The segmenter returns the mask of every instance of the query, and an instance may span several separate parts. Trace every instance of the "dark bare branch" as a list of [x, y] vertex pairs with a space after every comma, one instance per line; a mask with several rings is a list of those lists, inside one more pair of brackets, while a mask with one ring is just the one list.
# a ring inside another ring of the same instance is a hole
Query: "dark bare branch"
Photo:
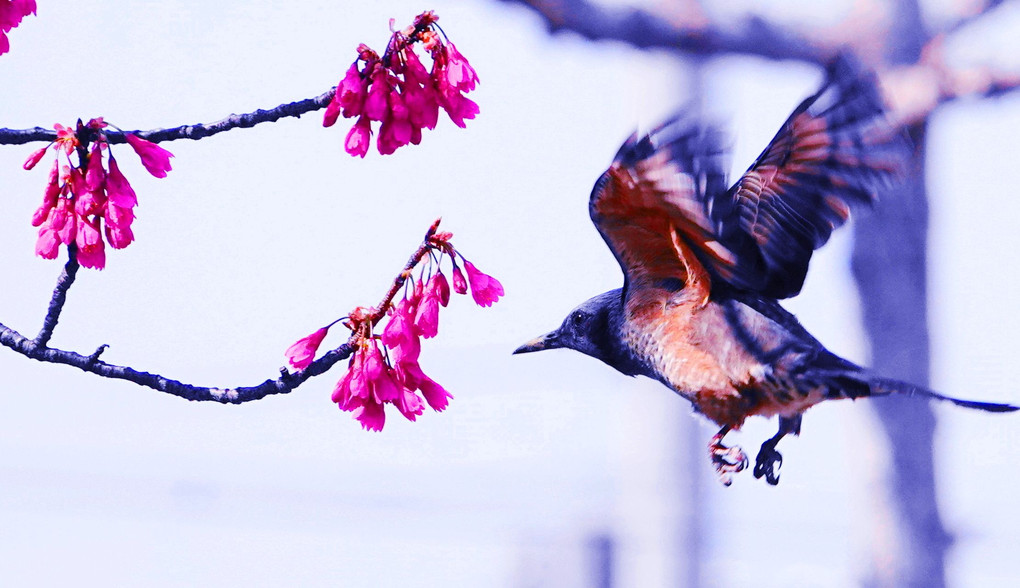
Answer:
[[69, 257], [57, 281], [41, 330], [32, 342], [35, 346], [46, 347], [58, 322], [60, 314], [63, 308], [68, 290], [74, 282], [79, 266], [77, 259], [77, 246], [72, 242], [67, 245]]
[[[204, 124], [186, 125], [168, 129], [156, 129], [145, 131], [126, 131], [156, 143], [184, 139], [196, 140], [236, 128], [249, 128], [261, 123], [273, 122], [286, 117], [298, 117], [309, 112], [325, 108], [332, 99], [335, 88], [316, 97], [281, 105], [268, 110], [260, 109], [250, 113], [240, 114], [233, 114], [219, 121]], [[56, 139], [56, 131], [38, 127], [30, 129], [0, 129], [0, 144], [16, 145], [32, 142], [50, 142]], [[126, 143], [123, 133], [111, 130], [103, 130], [109, 143]]]
[[0, 324], [0, 344], [32, 359], [43, 362], [68, 365], [103, 377], [124, 380], [193, 401], [210, 401], [228, 404], [239, 404], [260, 399], [270, 395], [289, 393], [310, 378], [324, 373], [337, 363], [350, 356], [354, 349], [348, 342], [326, 353], [302, 371], [294, 373], [281, 367], [281, 378], [266, 381], [254, 386], [230, 388], [219, 388], [190, 385], [159, 375], [111, 364], [98, 360], [99, 353], [107, 346], [102, 346], [89, 356], [69, 351], [51, 348], [26, 338], [13, 329]]

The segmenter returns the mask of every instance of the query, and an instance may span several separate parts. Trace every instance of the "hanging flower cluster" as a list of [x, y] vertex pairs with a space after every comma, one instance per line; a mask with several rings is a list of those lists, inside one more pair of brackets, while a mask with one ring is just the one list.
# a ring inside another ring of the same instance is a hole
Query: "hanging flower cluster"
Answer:
[[[407, 268], [398, 278], [386, 299], [378, 308], [357, 307], [350, 315], [331, 324], [294, 343], [285, 354], [295, 369], [304, 369], [311, 364], [318, 348], [332, 325], [341, 322], [352, 331], [351, 341], [355, 347], [346, 372], [334, 389], [332, 399], [341, 410], [351, 412], [366, 430], [381, 431], [385, 422], [384, 404], [392, 404], [407, 419], [413, 421], [423, 413], [425, 403], [437, 412], [445, 409], [453, 396], [423, 372], [419, 364], [422, 338], [431, 338], [437, 335], [440, 308], [448, 306], [451, 296], [450, 282], [441, 268], [444, 255], [451, 259], [453, 292], [466, 295], [469, 286], [475, 302], [482, 306], [490, 306], [505, 294], [498, 280], [480, 271], [451, 245], [452, 232], [436, 232], [438, 220]], [[372, 332], [384, 316], [389, 318], [380, 336]], [[423, 259], [427, 259], [416, 279], [411, 280], [414, 267]], [[467, 281], [456, 260], [458, 255], [463, 262]], [[396, 293], [403, 290], [400, 301], [394, 301]]]
[[[108, 126], [100, 116], [83, 125], [79, 119], [76, 130], [56, 123], [57, 138], [53, 143], [32, 153], [22, 167], [27, 170], [34, 168], [52, 145], [57, 154], [50, 171], [42, 205], [33, 214], [32, 225], [40, 228], [35, 253], [46, 259], [56, 259], [61, 244], [77, 244], [77, 260], [82, 266], [102, 270], [105, 266], [105, 249], [103, 237], [115, 249], [124, 248], [134, 240], [131, 225], [135, 217], [133, 210], [137, 203], [136, 194], [122, 173], [110, 149], [104, 129]], [[169, 158], [174, 155], [155, 144], [128, 133], [123, 136], [140, 158], [147, 171], [157, 178], [165, 177], [171, 169]], [[108, 150], [108, 168], [103, 165], [103, 150]], [[72, 153], [76, 155], [77, 163], [71, 160]], [[61, 165], [61, 154], [66, 163]]]
[[[401, 146], [420, 143], [423, 128], [434, 129], [438, 121], [439, 108], [443, 109], [457, 126], [464, 128], [466, 119], [473, 119], [479, 111], [477, 104], [463, 95], [474, 90], [479, 80], [475, 70], [436, 24], [438, 17], [431, 10], [417, 16], [411, 26], [393, 33], [382, 57], [363, 43], [358, 48], [359, 56], [346, 72], [324, 114], [323, 126], [333, 126], [341, 113], [346, 118], [359, 117], [345, 138], [345, 150], [353, 156], [364, 157], [368, 150], [372, 132], [372, 121], [381, 122], [376, 144], [380, 154], [391, 154]], [[414, 48], [419, 41], [432, 62], [431, 72], [423, 65]]]
[[36, 4], [35, 0], [0, 0], [0, 56], [9, 51], [9, 41], [7, 37], [8, 32], [19, 25], [22, 19], [30, 14], [36, 14]]

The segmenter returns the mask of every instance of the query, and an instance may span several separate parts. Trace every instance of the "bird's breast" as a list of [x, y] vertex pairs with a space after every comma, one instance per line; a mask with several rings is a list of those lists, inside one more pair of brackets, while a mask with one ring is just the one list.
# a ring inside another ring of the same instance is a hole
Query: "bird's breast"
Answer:
[[700, 298], [663, 290], [656, 296], [649, 296], [629, 306], [622, 336], [635, 355], [643, 358], [653, 369], [661, 381], [692, 402], [696, 409], [718, 424], [738, 428], [749, 415], [794, 415], [823, 398], [809, 390], [797, 392], [797, 385], [769, 360], [785, 330], [776, 331], [778, 325], [755, 313], [749, 316], [734, 315], [734, 306], [710, 301], [706, 306]]

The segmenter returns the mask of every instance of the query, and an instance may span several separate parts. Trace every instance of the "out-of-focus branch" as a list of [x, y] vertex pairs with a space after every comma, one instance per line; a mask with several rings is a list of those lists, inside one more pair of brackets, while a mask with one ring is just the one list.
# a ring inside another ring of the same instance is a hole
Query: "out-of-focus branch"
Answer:
[[[273, 122], [286, 117], [298, 117], [309, 112], [325, 108], [333, 98], [335, 87], [316, 97], [285, 104], [266, 110], [260, 109], [250, 113], [234, 114], [215, 122], [202, 124], [186, 125], [168, 129], [157, 129], [146, 131], [127, 131], [137, 136], [155, 143], [182, 139], [196, 140], [236, 128], [249, 128], [261, 123]], [[55, 131], [39, 127], [28, 129], [12, 129], [0, 128], [0, 144], [16, 145], [41, 141], [50, 142], [56, 139], [57, 135]], [[109, 130], [105, 132], [108, 143], [125, 143], [124, 133]]]
[[775, 26], [759, 17], [750, 17], [740, 27], [724, 29], [716, 26], [699, 13], [692, 13], [689, 18], [667, 18], [642, 9], [603, 6], [586, 0], [501, 0], [523, 5], [538, 13], [545, 21], [551, 32], [571, 31], [591, 40], [613, 40], [625, 42], [639, 48], [660, 48], [702, 55], [712, 55], [726, 53], [741, 53], [775, 59], [792, 59], [821, 64], [826, 63], [833, 53], [831, 49], [814, 44], [787, 29]]
[[957, 8], [956, 17], [958, 18], [942, 31], [944, 34], [949, 35], [965, 27], [973, 22], [982, 18], [986, 14], [1004, 3], [1005, 0], [968, 0], [960, 1], [952, 2], [953, 8]]
[[338, 362], [349, 357], [354, 349], [348, 342], [328, 352], [303, 370], [293, 373], [281, 367], [281, 378], [266, 381], [255, 386], [231, 388], [217, 388], [189, 385], [166, 377], [100, 361], [97, 356], [107, 347], [103, 345], [94, 353], [88, 356], [73, 352], [47, 347], [25, 337], [13, 329], [0, 324], [0, 344], [32, 359], [48, 363], [69, 365], [103, 377], [125, 380], [192, 401], [212, 401], [227, 404], [238, 404], [261, 399], [269, 395], [289, 393], [311, 377], [324, 373]]
[[925, 120], [940, 105], [956, 99], [972, 97], [979, 98], [997, 96], [1020, 88], [1020, 72], [1006, 71], [987, 64], [983, 64], [954, 68], [948, 65], [943, 48], [944, 35], [931, 40], [925, 47], [918, 63], [891, 67], [879, 73], [879, 77], [885, 99], [892, 119], [903, 126], [910, 126]]

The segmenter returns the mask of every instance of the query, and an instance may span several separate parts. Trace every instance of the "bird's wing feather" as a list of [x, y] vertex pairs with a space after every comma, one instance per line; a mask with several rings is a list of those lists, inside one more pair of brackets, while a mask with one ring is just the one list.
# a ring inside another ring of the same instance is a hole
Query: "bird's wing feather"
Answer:
[[846, 58], [836, 60], [822, 89], [799, 105], [755, 163], [728, 191], [725, 187], [725, 156], [720, 133], [711, 127], [703, 127], [681, 116], [669, 121], [639, 140], [634, 135], [622, 146], [613, 163], [594, 186], [589, 206], [592, 219], [626, 274], [625, 295], [630, 296], [635, 288], [661, 288], [677, 290], [689, 283], [692, 271], [771, 298], [789, 297], [800, 291], [812, 252], [826, 242], [832, 231], [847, 220], [850, 203], [871, 203], [877, 183], [896, 173], [901, 145], [894, 134], [882, 130], [880, 102], [872, 78], [860, 74]]
[[812, 252], [826, 243], [833, 231], [847, 221], [851, 204], [872, 204], [877, 187], [901, 171], [904, 142], [883, 122], [882, 104], [872, 76], [862, 75], [847, 57], [839, 57], [830, 67], [827, 81], [820, 90], [797, 107], [753, 165], [727, 192], [713, 195], [712, 219], [720, 240], [736, 255], [736, 265], [714, 267], [730, 284], [777, 299], [795, 295], [801, 290]]
[[[592, 191], [589, 208], [593, 222], [621, 265], [625, 275], [625, 296], [635, 288], [653, 288], [680, 289], [688, 282], [690, 271], [699, 271], [700, 263], [688, 253], [686, 260], [683, 252], [693, 243], [704, 254], [725, 259], [731, 254], [716, 241], [705, 195], [706, 190], [724, 191], [725, 183], [718, 133], [711, 129], [698, 128], [681, 116], [669, 121], [639, 141], [634, 135], [622, 146], [610, 168], [600, 178]], [[663, 134], [668, 134], [668, 140], [662, 142]]]

